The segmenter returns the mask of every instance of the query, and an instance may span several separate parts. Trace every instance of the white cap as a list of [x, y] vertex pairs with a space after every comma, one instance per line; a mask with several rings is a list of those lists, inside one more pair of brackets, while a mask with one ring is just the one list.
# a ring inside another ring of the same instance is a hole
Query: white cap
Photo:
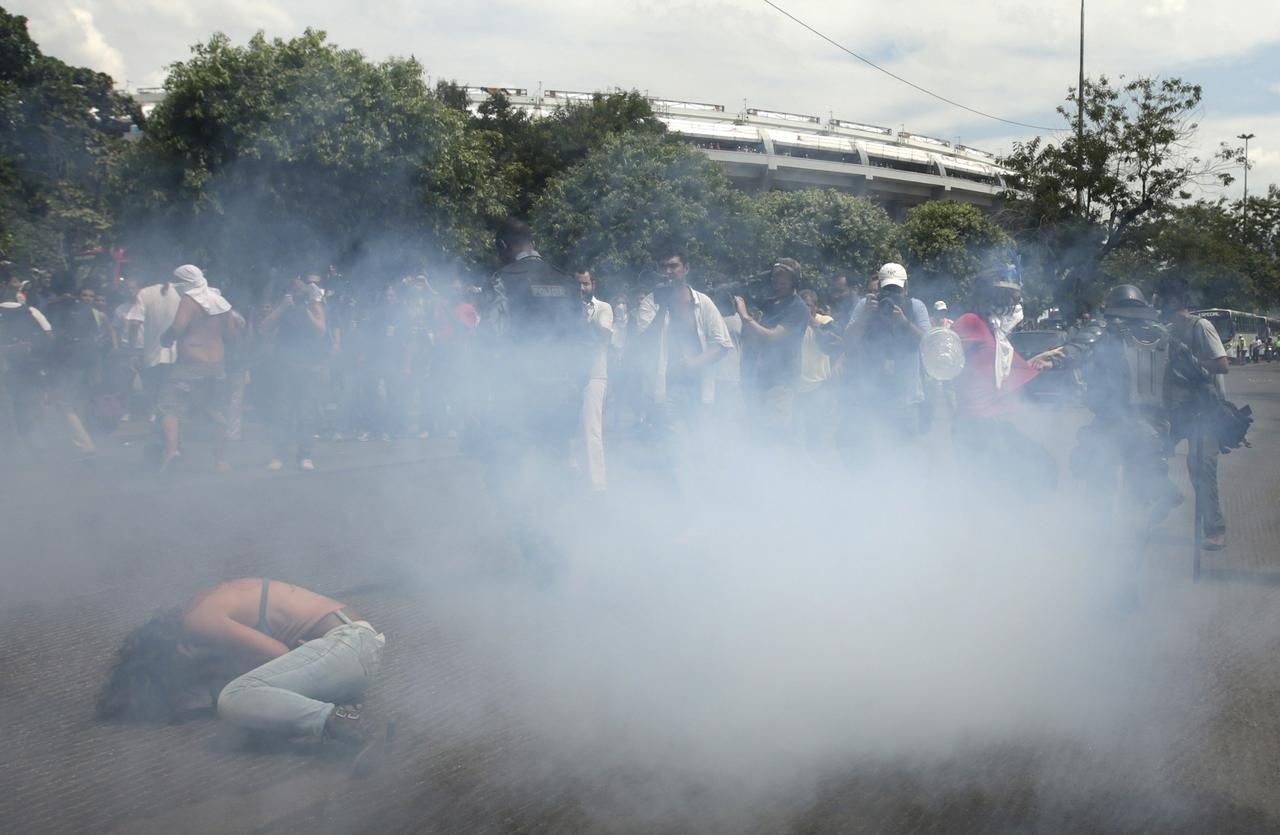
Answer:
[[940, 312], [948, 310], [947, 304], [943, 300], [939, 300], [934, 303], [933, 308], [936, 311]]
[[878, 272], [877, 276], [879, 280], [881, 287], [888, 286], [893, 286], [904, 287], [907, 280], [907, 274], [905, 268], [897, 263], [891, 262], [883, 265]]

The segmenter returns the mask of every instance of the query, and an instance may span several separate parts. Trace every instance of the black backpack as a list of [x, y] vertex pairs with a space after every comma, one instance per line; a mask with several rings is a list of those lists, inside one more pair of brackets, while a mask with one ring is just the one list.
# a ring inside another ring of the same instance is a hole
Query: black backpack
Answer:
[[1214, 376], [1201, 366], [1190, 346], [1171, 336], [1169, 363], [1166, 374], [1166, 383], [1190, 392], [1192, 397], [1184, 406], [1191, 413], [1181, 417], [1202, 422], [1217, 442], [1221, 453], [1227, 453], [1242, 446], [1251, 447], [1246, 437], [1253, 421], [1251, 406], [1238, 407], [1223, 396], [1214, 381]]
[[92, 307], [79, 301], [65, 300], [57, 303], [51, 309], [51, 322], [58, 358], [63, 359], [86, 359], [95, 355], [102, 347], [102, 333]]
[[12, 369], [17, 370], [35, 365], [46, 337], [43, 330], [27, 306], [23, 305], [18, 307], [0, 307], [0, 369]]

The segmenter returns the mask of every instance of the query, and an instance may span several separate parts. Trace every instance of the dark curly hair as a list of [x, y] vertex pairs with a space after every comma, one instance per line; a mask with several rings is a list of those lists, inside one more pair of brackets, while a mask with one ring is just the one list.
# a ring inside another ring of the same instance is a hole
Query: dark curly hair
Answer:
[[95, 712], [99, 720], [129, 720], [178, 722], [183, 695], [196, 681], [196, 665], [178, 649], [183, 633], [183, 609], [173, 608], [158, 612], [145, 624], [135, 629], [127, 636], [114, 661], [107, 681], [98, 695]]

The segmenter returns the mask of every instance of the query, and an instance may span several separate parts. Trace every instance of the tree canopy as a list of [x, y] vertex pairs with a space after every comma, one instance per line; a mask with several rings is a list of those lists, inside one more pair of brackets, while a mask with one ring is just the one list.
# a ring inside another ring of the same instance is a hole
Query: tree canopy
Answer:
[[588, 266], [603, 275], [636, 273], [652, 267], [657, 248], [675, 242], [686, 247], [694, 261], [736, 274], [755, 268], [753, 242], [759, 238], [756, 215], [748, 196], [732, 188], [722, 170], [698, 151], [645, 131], [611, 136], [576, 165], [551, 182], [535, 205], [533, 218], [541, 247], [551, 256], [571, 266]]
[[784, 255], [798, 259], [807, 273], [812, 275], [849, 270], [856, 276], [866, 276], [887, 261], [897, 257], [897, 229], [883, 208], [868, 199], [830, 190], [766, 191], [756, 197], [755, 202], [760, 218], [763, 238], [759, 257], [770, 259]]
[[85, 68], [73, 67], [42, 53], [27, 32], [27, 18], [0, 11], [0, 247], [11, 259], [62, 266], [81, 249], [100, 244], [112, 223], [105, 197], [109, 165], [122, 137], [139, 114], [129, 98], [114, 91], [111, 77]]
[[1012, 239], [977, 207], [953, 201], [938, 201], [922, 204], [909, 210], [900, 231], [902, 249], [913, 286], [936, 297], [957, 301], [966, 296], [972, 279], [982, 267], [994, 259], [1004, 259], [1006, 249], [1012, 245]]
[[323, 32], [308, 30], [297, 39], [268, 41], [261, 33], [239, 47], [220, 34], [194, 49], [193, 58], [173, 66], [165, 85], [166, 97], [147, 122], [143, 139], [131, 149], [122, 183], [121, 210], [127, 228], [154, 250], [173, 240], [187, 247], [187, 258], [203, 258], [225, 273], [264, 275], [275, 267], [359, 261], [364, 258], [415, 258], [427, 251], [459, 256], [486, 247], [489, 228], [509, 210], [511, 190], [495, 161], [490, 136], [466, 130], [466, 118], [429, 94], [420, 65], [409, 58], [370, 63], [358, 52], [329, 45]]
[[[1124, 244], [1141, 224], [1159, 221], [1189, 197], [1188, 186], [1216, 179], [1225, 184], [1232, 178], [1213, 161], [1204, 161], [1185, 150], [1198, 125], [1193, 120], [1201, 102], [1202, 88], [1178, 79], [1135, 78], [1119, 88], [1104, 77], [1084, 81], [1084, 119], [1081, 123], [1074, 107], [1061, 106], [1057, 109], [1071, 132], [1058, 144], [1039, 138], [1017, 143], [1002, 163], [1011, 172], [1001, 220], [1054, 289], [1060, 303], [1069, 308], [1085, 308], [1100, 300], [1103, 290], [1094, 280], [1100, 264], [1113, 249]], [[1066, 102], [1076, 103], [1076, 90], [1070, 89]]]

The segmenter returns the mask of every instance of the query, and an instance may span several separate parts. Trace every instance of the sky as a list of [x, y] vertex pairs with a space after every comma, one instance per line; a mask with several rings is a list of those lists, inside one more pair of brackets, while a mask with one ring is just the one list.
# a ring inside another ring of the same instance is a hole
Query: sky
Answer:
[[[434, 78], [450, 78], [466, 84], [588, 91], [614, 88], [637, 89], [657, 97], [719, 103], [734, 111], [746, 106], [849, 119], [955, 140], [1003, 154], [1015, 140], [1051, 134], [975, 116], [895, 81], [833, 47], [760, 0], [572, 0], [436, 2], [432, 0], [386, 0], [373, 4], [317, 0], [11, 0], [10, 11], [30, 18], [30, 32], [47, 54], [104, 71], [129, 89], [162, 85], [168, 64], [188, 57], [191, 46], [219, 30], [241, 44], [259, 29], [271, 37], [292, 37], [308, 27], [325, 30], [335, 44], [359, 49], [370, 59], [414, 55]], [[937, 0], [902, 0], [892, 3], [836, 3], [817, 0], [776, 0], [777, 4], [851, 50], [942, 96], [1004, 119], [1060, 129], [1064, 121], [1053, 111], [1076, 79], [1080, 5], [1074, 0], [991, 0], [971, 4]], [[1111, 77], [1176, 76], [1205, 87], [1194, 152], [1208, 158], [1223, 140], [1239, 146], [1238, 134], [1250, 132], [1251, 194], [1280, 181], [1280, 4], [1270, 0], [1087, 0], [1086, 73]], [[1225, 195], [1238, 200], [1243, 184], [1239, 177]]]

